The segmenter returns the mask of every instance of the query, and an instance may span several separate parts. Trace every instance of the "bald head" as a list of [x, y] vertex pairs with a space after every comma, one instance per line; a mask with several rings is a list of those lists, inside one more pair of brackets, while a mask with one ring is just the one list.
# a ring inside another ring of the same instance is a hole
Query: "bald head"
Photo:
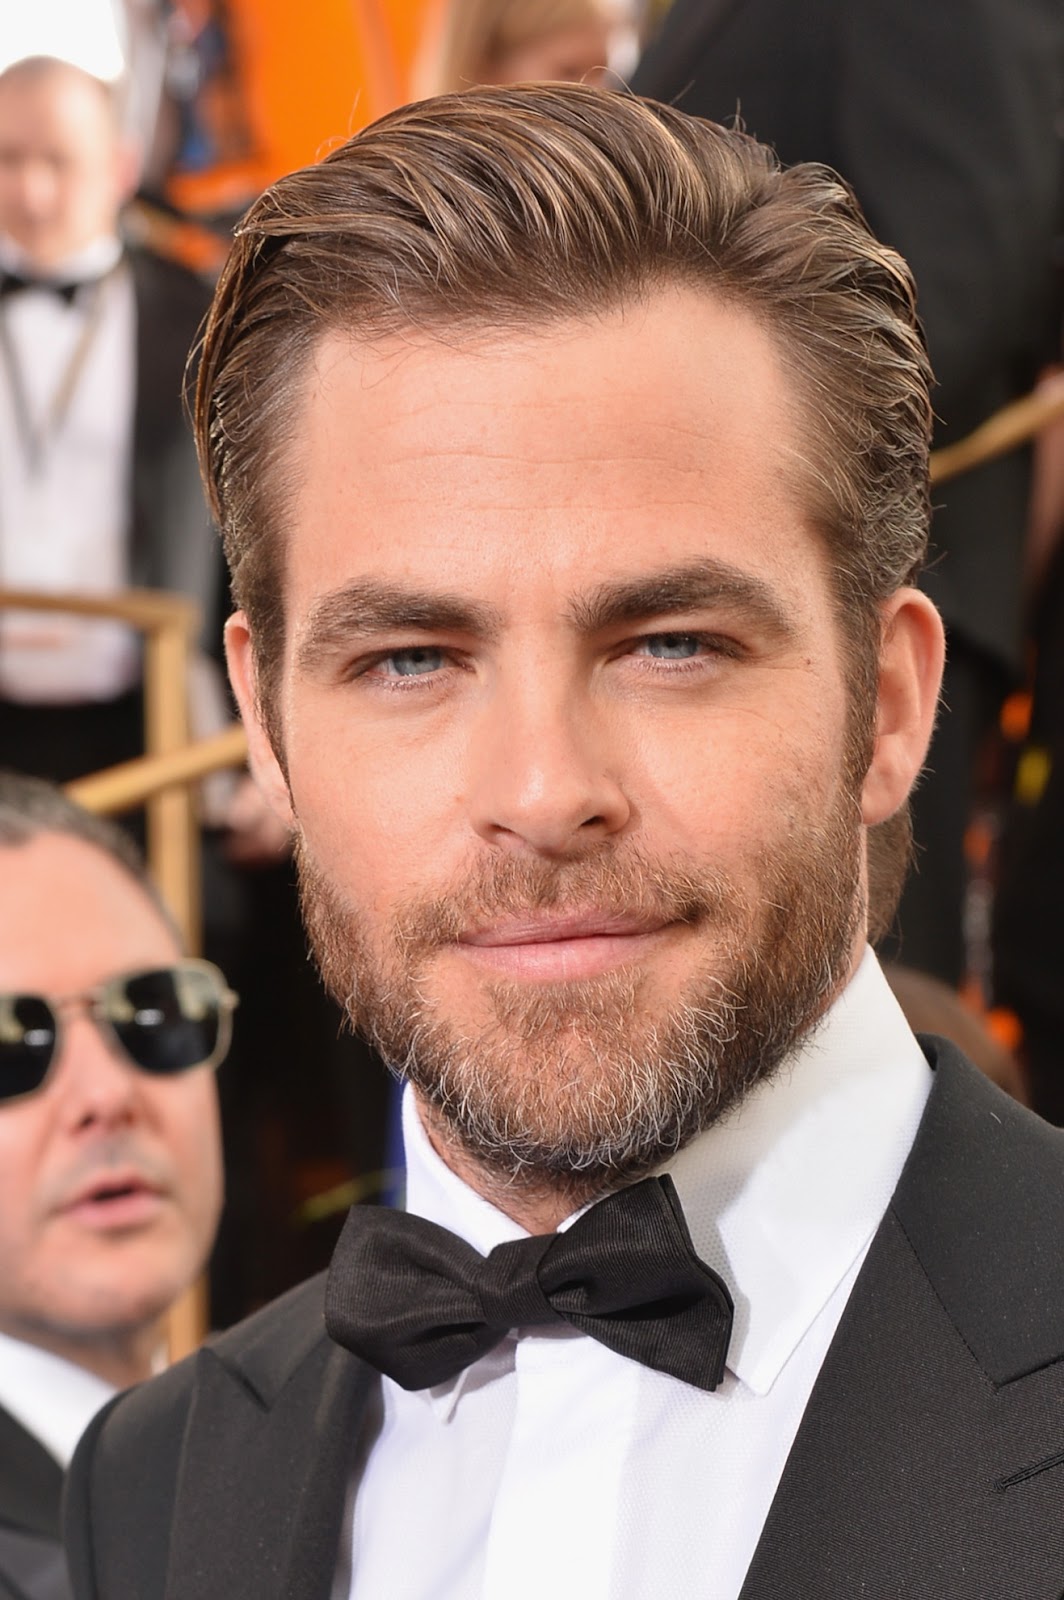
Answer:
[[66, 260], [98, 238], [115, 233], [121, 208], [135, 181], [135, 160], [121, 133], [116, 95], [108, 85], [69, 63], [41, 56], [18, 61], [0, 75], [0, 231], [24, 253], [33, 268], [45, 274], [61, 269]]

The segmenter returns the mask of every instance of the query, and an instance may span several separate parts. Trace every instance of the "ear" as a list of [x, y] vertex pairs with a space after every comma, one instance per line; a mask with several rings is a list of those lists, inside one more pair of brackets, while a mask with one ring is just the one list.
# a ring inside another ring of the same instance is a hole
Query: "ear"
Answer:
[[862, 819], [867, 827], [884, 821], [902, 806], [922, 768], [934, 724], [945, 653], [943, 622], [932, 602], [916, 588], [903, 588], [883, 605], [875, 745], [872, 760], [862, 788]]
[[237, 612], [229, 618], [225, 628], [225, 643], [229, 676], [249, 741], [249, 765], [257, 786], [280, 821], [289, 829], [295, 828], [295, 820], [286, 779], [261, 716], [251, 636], [246, 616], [243, 612]]
[[139, 185], [143, 168], [143, 161], [141, 147], [130, 135], [123, 135], [115, 145], [113, 175], [117, 205], [123, 206], [135, 196]]

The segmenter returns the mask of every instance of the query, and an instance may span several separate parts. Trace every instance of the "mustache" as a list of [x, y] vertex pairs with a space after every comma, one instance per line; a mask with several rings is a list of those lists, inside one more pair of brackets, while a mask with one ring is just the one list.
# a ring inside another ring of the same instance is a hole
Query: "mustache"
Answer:
[[459, 883], [430, 898], [411, 898], [397, 906], [394, 923], [394, 939], [405, 954], [414, 954], [457, 942], [471, 927], [492, 919], [520, 918], [534, 912], [590, 912], [642, 920], [691, 925], [723, 917], [726, 910], [734, 911], [736, 888], [723, 874], [703, 870], [696, 873], [683, 861], [651, 859], [631, 847], [561, 862], [509, 856], [489, 857], [471, 867]]
[[72, 1195], [94, 1180], [106, 1178], [109, 1173], [133, 1171], [150, 1187], [167, 1194], [173, 1189], [173, 1173], [170, 1164], [153, 1149], [148, 1149], [138, 1135], [119, 1131], [108, 1133], [87, 1148], [66, 1167], [45, 1198], [47, 1206], [55, 1208], [66, 1204]]

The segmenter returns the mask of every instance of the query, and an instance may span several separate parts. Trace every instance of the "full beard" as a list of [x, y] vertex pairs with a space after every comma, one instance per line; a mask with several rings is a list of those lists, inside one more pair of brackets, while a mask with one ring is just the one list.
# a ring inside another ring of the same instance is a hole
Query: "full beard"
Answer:
[[[805, 828], [760, 861], [755, 898], [720, 873], [646, 858], [629, 846], [610, 846], [584, 858], [563, 863], [505, 857], [480, 863], [451, 894], [401, 905], [383, 951], [372, 943], [364, 920], [321, 873], [301, 838], [297, 843], [301, 901], [310, 940], [327, 988], [397, 1076], [412, 1083], [434, 1127], [497, 1185], [566, 1194], [575, 1205], [657, 1168], [767, 1078], [817, 1021], [846, 978], [861, 917], [860, 834], [854, 799], [844, 796], [822, 823]], [[596, 977], [561, 983], [486, 982], [482, 1017], [464, 1024], [445, 1014], [432, 979], [433, 960], [469, 926], [533, 911], [591, 908], [678, 925], [708, 949], [671, 1004], [654, 996], [655, 978], [634, 963]]]

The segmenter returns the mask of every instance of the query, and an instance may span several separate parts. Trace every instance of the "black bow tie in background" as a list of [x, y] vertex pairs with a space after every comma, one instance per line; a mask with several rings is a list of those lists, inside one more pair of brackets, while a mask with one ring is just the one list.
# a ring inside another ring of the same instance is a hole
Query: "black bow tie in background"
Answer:
[[46, 278], [30, 277], [11, 271], [0, 271], [0, 300], [23, 291], [35, 289], [44, 291], [54, 294], [68, 306], [72, 305], [79, 291], [87, 286], [87, 282], [94, 280], [71, 281], [60, 281]]
[[352, 1207], [333, 1257], [327, 1285], [325, 1317], [330, 1336], [403, 1387], [415, 1391], [449, 1380], [489, 1351], [512, 1329], [565, 1321], [620, 1354], [707, 1391], [715, 1390], [723, 1377], [734, 1309], [727, 1286], [695, 1253], [671, 1178], [646, 1179], [595, 1204], [566, 1231], [500, 1244], [486, 1258], [444, 1227], [403, 1212], [368, 1206]]

